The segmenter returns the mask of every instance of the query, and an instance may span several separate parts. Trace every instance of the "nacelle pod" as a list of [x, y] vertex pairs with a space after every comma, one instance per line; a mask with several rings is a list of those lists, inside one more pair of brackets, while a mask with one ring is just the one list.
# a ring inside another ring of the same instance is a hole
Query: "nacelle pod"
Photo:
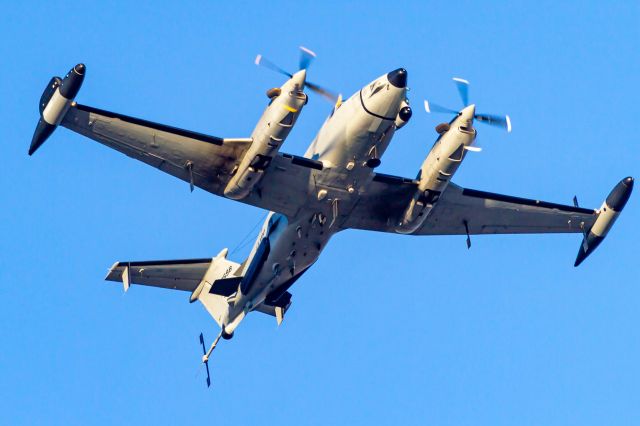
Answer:
[[233, 175], [223, 192], [226, 197], [238, 200], [248, 196], [256, 184], [260, 181], [271, 161], [292, 129], [302, 109], [307, 101], [307, 95], [303, 92], [305, 73], [304, 69], [297, 73], [280, 88], [269, 90], [267, 94], [271, 100], [255, 128], [252, 134], [252, 144], [240, 162], [234, 170]]
[[395, 125], [397, 129], [401, 128], [411, 119], [412, 115], [412, 109], [405, 100], [401, 106], [400, 110], [395, 120]]
[[475, 139], [476, 133], [472, 126], [458, 124], [459, 119], [455, 119], [447, 130], [442, 133], [421, 166], [418, 176], [418, 187], [411, 200], [400, 219], [396, 228], [396, 232], [406, 234], [415, 232], [424, 222], [452, 177], [465, 157], [467, 151], [473, 149], [471, 145]]
[[45, 89], [41, 97], [40, 104], [40, 118], [32, 139], [28, 154], [32, 155], [46, 140], [53, 132], [61, 122], [72, 103], [82, 85], [84, 79], [86, 68], [84, 64], [78, 64], [72, 68], [62, 80], [58, 77], [53, 77]]
[[574, 266], [578, 266], [596, 249], [606, 236], [626, 204], [632, 192], [634, 181], [633, 177], [627, 177], [619, 182], [610, 193], [602, 205], [598, 213], [597, 219], [589, 230], [585, 232]]

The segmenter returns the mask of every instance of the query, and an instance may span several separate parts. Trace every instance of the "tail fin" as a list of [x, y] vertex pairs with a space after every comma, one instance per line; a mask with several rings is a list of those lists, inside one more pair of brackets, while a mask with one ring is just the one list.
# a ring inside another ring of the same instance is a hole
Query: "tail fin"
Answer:
[[191, 301], [199, 300], [203, 304], [205, 308], [218, 324], [222, 328], [227, 316], [229, 307], [228, 296], [236, 292], [241, 277], [234, 275], [240, 272], [240, 264], [231, 261], [227, 259], [228, 249], [224, 249], [213, 259], [210, 266], [198, 287], [192, 294]]

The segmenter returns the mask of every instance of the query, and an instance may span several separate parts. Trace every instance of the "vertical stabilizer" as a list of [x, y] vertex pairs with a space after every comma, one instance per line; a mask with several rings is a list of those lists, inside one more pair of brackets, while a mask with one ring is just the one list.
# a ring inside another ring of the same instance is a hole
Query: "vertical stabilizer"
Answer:
[[228, 318], [229, 303], [227, 296], [216, 294], [211, 292], [212, 288], [217, 280], [226, 280], [235, 276], [236, 273], [239, 273], [240, 265], [227, 259], [228, 249], [225, 248], [213, 259], [208, 269], [197, 288], [193, 292], [190, 299], [191, 302], [198, 300], [203, 304], [205, 308], [218, 324], [222, 328]]

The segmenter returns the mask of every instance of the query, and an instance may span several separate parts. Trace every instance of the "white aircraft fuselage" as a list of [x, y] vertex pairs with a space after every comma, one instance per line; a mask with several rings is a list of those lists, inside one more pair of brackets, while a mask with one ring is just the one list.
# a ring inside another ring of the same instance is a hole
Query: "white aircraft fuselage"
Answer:
[[323, 170], [314, 172], [315, 185], [309, 190], [307, 207], [291, 218], [270, 211], [258, 236], [243, 270], [244, 279], [240, 290], [222, 322], [225, 333], [230, 335], [247, 313], [260, 304], [271, 294], [285, 291], [315, 262], [333, 234], [340, 230], [334, 223], [337, 215], [352, 208], [362, 190], [373, 178], [373, 171], [390, 142], [397, 127], [396, 122], [400, 110], [407, 105], [406, 94], [406, 70], [399, 69], [380, 77], [364, 87], [342, 103], [338, 103], [305, 153], [305, 157], [323, 162]]

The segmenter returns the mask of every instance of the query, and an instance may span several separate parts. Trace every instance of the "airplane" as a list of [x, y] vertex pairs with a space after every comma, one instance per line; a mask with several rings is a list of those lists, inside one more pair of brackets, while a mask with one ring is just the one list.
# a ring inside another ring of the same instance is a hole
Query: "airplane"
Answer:
[[[303, 47], [299, 70], [292, 74], [259, 55], [255, 62], [288, 76], [283, 85], [267, 91], [269, 102], [249, 138], [221, 138], [157, 123], [76, 103], [75, 99], [86, 76], [86, 66], [81, 63], [73, 67], [64, 78], [52, 77], [40, 98], [40, 117], [28, 151], [31, 156], [60, 125], [163, 171], [207, 192], [269, 211], [248, 257], [240, 263], [229, 259], [226, 247], [213, 258], [151, 261], [120, 261], [112, 265], [105, 280], [121, 282], [126, 292], [133, 283], [188, 292], [190, 302], [200, 301], [220, 327], [220, 332], [207, 351], [202, 333], [200, 337], [208, 387], [211, 383], [208, 362], [220, 339], [230, 339], [245, 316], [254, 310], [274, 317], [280, 326], [292, 302], [291, 286], [315, 263], [333, 235], [348, 228], [409, 235], [466, 235], [469, 248], [471, 234], [582, 233], [582, 238], [575, 263], [576, 267], [598, 247], [623, 209], [633, 189], [634, 179], [628, 176], [617, 183], [599, 209], [580, 208], [575, 197], [572, 206], [463, 188], [450, 181], [469, 151], [477, 151], [475, 120], [511, 131], [510, 117], [475, 113], [475, 105], [468, 103], [467, 80], [455, 79], [465, 107], [458, 111], [425, 102], [426, 110], [453, 113], [453, 119], [436, 127], [439, 135], [414, 179], [375, 172], [396, 131], [408, 123], [413, 114], [407, 98], [407, 71], [400, 67], [370, 82], [346, 100], [307, 80], [307, 69], [316, 54]], [[279, 151], [308, 101], [307, 89], [333, 101], [332, 111], [302, 157]]]

